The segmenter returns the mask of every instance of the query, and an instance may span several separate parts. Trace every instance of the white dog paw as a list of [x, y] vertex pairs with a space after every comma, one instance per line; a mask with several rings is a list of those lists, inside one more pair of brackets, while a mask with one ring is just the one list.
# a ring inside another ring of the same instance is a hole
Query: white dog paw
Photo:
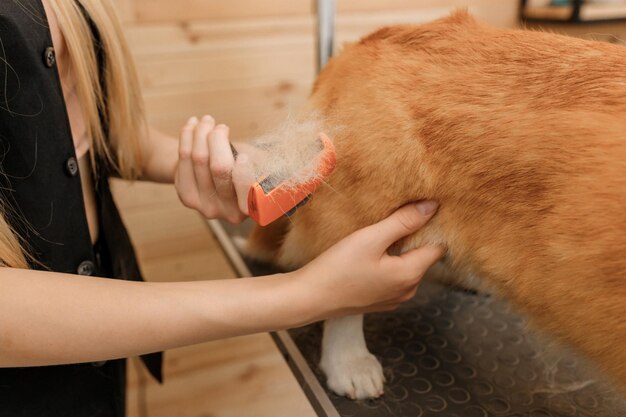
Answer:
[[323, 359], [320, 365], [327, 377], [327, 384], [330, 389], [337, 394], [360, 400], [380, 397], [384, 391], [384, 384], [385, 380], [382, 366], [373, 354], [368, 353], [355, 357], [348, 357], [341, 360], [327, 361]]

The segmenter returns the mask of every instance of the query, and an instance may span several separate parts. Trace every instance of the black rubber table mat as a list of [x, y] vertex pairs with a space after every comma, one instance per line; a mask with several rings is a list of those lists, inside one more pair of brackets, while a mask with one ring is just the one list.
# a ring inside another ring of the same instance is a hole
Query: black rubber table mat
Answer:
[[[542, 417], [557, 416], [626, 416], [625, 399], [608, 386], [596, 381], [581, 360], [563, 349], [546, 348], [546, 338], [539, 338], [527, 330], [525, 321], [504, 304], [486, 296], [473, 294], [447, 288], [435, 283], [423, 283], [414, 300], [394, 312], [365, 316], [365, 331], [368, 347], [382, 362], [387, 383], [384, 396], [379, 399], [357, 402], [328, 393], [341, 416], [457, 416], [461, 417], [514, 416]], [[288, 331], [321, 382], [325, 379], [318, 367], [321, 324]]]
[[[490, 296], [452, 288], [433, 282], [424, 281], [421, 285], [415, 298], [394, 312], [366, 315], [365, 333], [369, 350], [381, 360], [387, 381], [384, 396], [375, 400], [355, 401], [325, 391], [340, 416], [379, 417], [425, 416], [470, 417], [502, 416], [513, 417], [548, 417], [553, 416], [626, 417], [626, 399], [621, 391], [599, 380], [586, 361], [563, 347], [559, 347], [549, 338], [529, 329], [524, 318], [505, 303]], [[323, 387], [325, 379], [318, 367], [322, 327], [319, 323], [287, 332]], [[253, 275], [262, 275], [273, 272], [272, 266], [245, 261]], [[225, 225], [226, 233], [243, 235], [249, 226], [234, 227]]]

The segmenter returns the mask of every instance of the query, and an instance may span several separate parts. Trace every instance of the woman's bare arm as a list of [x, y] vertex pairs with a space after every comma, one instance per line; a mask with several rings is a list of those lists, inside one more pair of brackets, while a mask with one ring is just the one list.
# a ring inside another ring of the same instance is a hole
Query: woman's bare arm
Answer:
[[31, 270], [0, 268], [0, 367], [29, 366], [96, 361], [137, 355], [221, 338], [291, 327], [334, 316], [394, 308], [413, 294], [425, 270], [443, 254], [443, 248], [426, 246], [398, 257], [386, 255], [386, 248], [396, 240], [419, 229], [434, 213], [423, 206], [409, 205], [399, 210], [387, 219], [353, 234], [337, 244], [301, 270], [290, 273], [256, 278], [192, 282], [158, 283], [133, 282]]
[[142, 180], [164, 183], [173, 183], [177, 167], [179, 151], [179, 142], [177, 138], [168, 135], [154, 128], [148, 128], [146, 137], [141, 140], [144, 161], [142, 169], [143, 173]]
[[169, 283], [145, 283], [7, 268], [0, 272], [0, 366], [24, 366], [93, 361], [131, 356], [221, 338], [299, 325], [314, 319], [315, 313], [300, 288], [302, 281], [288, 275], [275, 275], [257, 279], [225, 280]]

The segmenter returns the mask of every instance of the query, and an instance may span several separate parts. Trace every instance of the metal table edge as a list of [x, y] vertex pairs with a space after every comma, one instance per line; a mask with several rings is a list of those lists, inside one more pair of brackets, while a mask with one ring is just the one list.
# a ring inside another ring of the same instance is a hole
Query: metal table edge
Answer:
[[[315, 411], [321, 417], [340, 417], [340, 416], [324, 389], [315, 376], [313, 371], [309, 366], [291, 337], [285, 329], [280, 331], [270, 332], [271, 336], [300, 385], [307, 398]], [[208, 227], [216, 239], [231, 265], [234, 269], [240, 278], [253, 276], [242, 257], [236, 248], [231, 238], [225, 230], [219, 220], [207, 220]]]

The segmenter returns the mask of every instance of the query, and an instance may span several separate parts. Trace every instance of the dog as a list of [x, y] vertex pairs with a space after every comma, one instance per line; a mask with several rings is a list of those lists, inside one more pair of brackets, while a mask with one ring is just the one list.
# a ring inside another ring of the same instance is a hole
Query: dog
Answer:
[[[495, 29], [479, 23], [462, 11], [428, 24], [385, 27], [347, 47], [327, 65], [316, 80], [306, 109], [297, 120], [316, 126], [334, 139], [338, 165], [328, 181], [293, 217], [253, 231], [247, 243], [246, 253], [290, 269], [300, 267], [352, 232], [380, 220], [408, 202], [426, 199], [439, 201], [439, 212], [422, 230], [398, 243], [400, 252], [428, 243], [447, 245], [446, 265], [459, 278], [509, 300], [529, 316], [532, 322], [591, 359], [622, 387], [626, 384], [626, 49], [620, 46], [535, 31]], [[362, 331], [362, 315], [326, 321], [320, 365], [333, 392], [357, 399], [377, 397], [383, 393], [384, 376], [378, 360], [368, 352]]]

